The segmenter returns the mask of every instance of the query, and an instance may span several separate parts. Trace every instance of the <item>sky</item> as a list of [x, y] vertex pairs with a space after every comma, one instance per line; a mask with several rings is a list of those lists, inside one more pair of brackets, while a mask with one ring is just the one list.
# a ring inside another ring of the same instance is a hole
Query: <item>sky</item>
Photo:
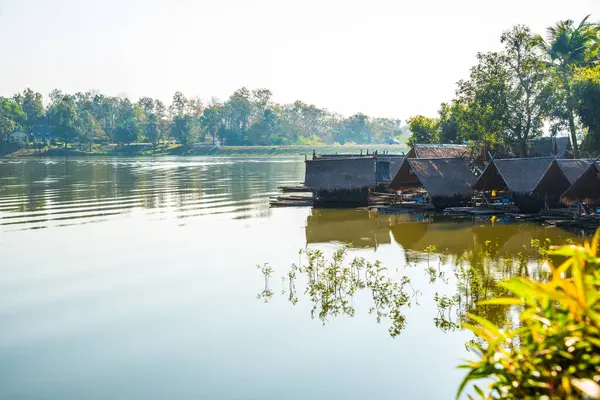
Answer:
[[55, 88], [68, 92], [96, 90], [108, 95], [125, 95], [134, 100], [147, 95], [169, 102], [176, 90], [190, 97], [227, 99], [232, 92], [241, 87], [271, 89], [275, 101], [285, 103], [301, 100], [347, 116], [359, 112], [374, 116], [406, 119], [413, 115], [435, 116], [441, 102], [452, 100], [457, 80], [467, 77], [477, 53], [500, 49], [499, 37], [503, 31], [516, 24], [526, 24], [535, 32], [544, 34], [546, 27], [562, 19], [580, 20], [587, 14], [600, 21], [600, 0], [375, 0], [300, 0], [0, 0], [0, 96], [9, 96], [29, 87], [46, 95]]

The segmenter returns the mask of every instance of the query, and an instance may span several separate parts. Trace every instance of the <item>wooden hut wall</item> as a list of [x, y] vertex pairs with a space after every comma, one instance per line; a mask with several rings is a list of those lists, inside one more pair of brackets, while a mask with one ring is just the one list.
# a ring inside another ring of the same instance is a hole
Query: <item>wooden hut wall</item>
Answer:
[[314, 205], [320, 207], [327, 207], [331, 206], [342, 207], [364, 206], [368, 204], [369, 190], [376, 186], [376, 161], [374, 157], [360, 157], [356, 158], [332, 158], [309, 160], [305, 161], [306, 167], [305, 185], [313, 190]]
[[390, 162], [385, 160], [382, 160], [378, 159], [376, 163], [376, 181], [379, 185], [379, 183], [387, 184], [391, 181], [390, 166]]
[[508, 190], [508, 186], [499, 172], [494, 162], [489, 164], [473, 186], [473, 190], [482, 191], [494, 190], [499, 191], [504, 190]]
[[388, 191], [394, 191], [410, 189], [418, 188], [422, 187], [422, 185], [418, 178], [414, 173], [408, 161], [408, 157], [402, 164], [397, 172], [388, 186]]
[[563, 194], [562, 199], [564, 203], [570, 204], [581, 201], [596, 205], [600, 204], [600, 166], [596, 163], [592, 163], [577, 181]]
[[374, 157], [360, 157], [358, 158], [343, 158], [321, 159], [309, 160], [305, 161], [306, 166], [305, 185], [315, 190], [338, 190], [369, 189], [375, 186], [376, 170], [376, 162]]
[[556, 161], [551, 163], [544, 175], [537, 184], [533, 194], [538, 200], [542, 201], [544, 205], [547, 205], [552, 208], [560, 207], [560, 196], [569, 188], [571, 184], [569, 180], [563, 172]]

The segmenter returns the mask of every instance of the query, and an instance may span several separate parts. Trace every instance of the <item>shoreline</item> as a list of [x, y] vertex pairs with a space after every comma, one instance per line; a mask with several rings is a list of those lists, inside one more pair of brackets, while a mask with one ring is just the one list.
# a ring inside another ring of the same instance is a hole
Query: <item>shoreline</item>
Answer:
[[179, 145], [148, 150], [146, 146], [135, 145], [118, 147], [113, 145], [105, 146], [96, 146], [93, 151], [85, 151], [72, 148], [65, 149], [59, 147], [41, 150], [29, 148], [21, 148], [3, 154], [0, 148], [0, 158], [59, 157], [153, 157], [176, 156], [300, 156], [312, 157], [313, 150], [320, 154], [362, 154], [378, 152], [380, 155], [386, 152], [390, 154], [405, 154], [409, 150], [403, 145], [391, 145], [369, 144], [371, 145], [289, 146], [221, 146], [220, 148], [208, 147], [185, 148]]

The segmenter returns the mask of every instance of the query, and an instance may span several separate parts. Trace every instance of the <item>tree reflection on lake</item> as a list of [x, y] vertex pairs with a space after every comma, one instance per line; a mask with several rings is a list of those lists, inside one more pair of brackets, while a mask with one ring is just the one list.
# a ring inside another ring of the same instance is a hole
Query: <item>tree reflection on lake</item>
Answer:
[[[540, 280], [548, 278], [547, 251], [551, 245], [572, 241], [576, 235], [556, 228], [526, 223], [512, 223], [507, 219], [485, 218], [468, 218], [458, 219], [436, 214], [417, 214], [387, 215], [365, 210], [312, 210], [306, 221], [306, 235], [307, 249], [300, 251], [300, 262], [291, 266], [282, 280], [282, 293], [294, 306], [304, 297], [311, 305], [310, 316], [326, 323], [330, 319], [344, 315], [352, 317], [357, 313], [357, 296], [367, 296], [371, 305], [367, 311], [376, 315], [377, 322], [387, 321], [391, 337], [398, 336], [407, 324], [406, 309], [418, 303], [418, 295], [426, 290], [422, 287], [415, 287], [408, 275], [412, 272], [422, 270], [428, 284], [445, 286], [444, 293], [434, 291], [433, 298], [438, 310], [433, 322], [435, 326], [445, 332], [459, 329], [461, 323], [468, 321], [468, 314], [478, 314], [500, 326], [517, 323], [511, 317], [511, 309], [500, 305], [476, 305], [480, 301], [509, 294], [497, 284], [506, 278], [528, 275]], [[391, 276], [387, 268], [377, 261], [369, 262], [363, 258], [347, 259], [347, 249], [360, 248], [371, 248], [377, 251], [382, 246], [400, 245], [404, 255], [398, 276]], [[340, 245], [329, 260], [318, 247], [325, 244]], [[260, 297], [268, 302], [273, 293], [266, 275], [265, 288]]]

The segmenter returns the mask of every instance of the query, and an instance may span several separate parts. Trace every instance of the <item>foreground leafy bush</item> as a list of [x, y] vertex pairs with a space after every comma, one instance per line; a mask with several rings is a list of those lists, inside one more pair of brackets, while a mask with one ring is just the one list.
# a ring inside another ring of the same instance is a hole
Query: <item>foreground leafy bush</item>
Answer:
[[521, 276], [500, 284], [515, 297], [487, 300], [478, 304], [510, 305], [515, 309], [514, 327], [498, 327], [489, 321], [474, 315], [469, 315], [474, 324], [462, 324], [479, 338], [471, 345], [481, 358], [461, 366], [469, 371], [458, 391], [458, 397], [472, 381], [483, 379], [491, 381], [486, 391], [475, 385], [474, 390], [483, 399], [600, 399], [600, 260], [597, 255], [600, 229], [589, 244], [565, 246], [551, 250], [550, 255], [567, 257], [566, 261], [557, 268], [551, 265], [552, 277], [546, 282], [538, 282]]

